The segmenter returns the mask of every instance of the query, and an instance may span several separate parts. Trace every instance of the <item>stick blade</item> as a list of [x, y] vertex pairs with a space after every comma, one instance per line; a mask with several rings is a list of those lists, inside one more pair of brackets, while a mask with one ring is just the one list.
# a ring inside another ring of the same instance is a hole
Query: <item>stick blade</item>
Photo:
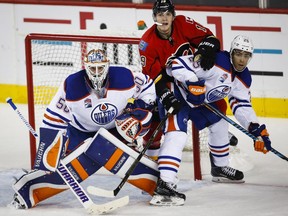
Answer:
[[88, 213], [91, 214], [96, 215], [103, 214], [111, 212], [128, 204], [129, 202], [129, 196], [125, 196], [123, 197], [118, 199], [102, 204], [94, 204], [90, 206], [87, 210]]
[[88, 186], [87, 189], [88, 193], [92, 194], [92, 195], [104, 197], [108, 197], [112, 198], [115, 197], [114, 192], [115, 191], [107, 190], [103, 189], [92, 186]]

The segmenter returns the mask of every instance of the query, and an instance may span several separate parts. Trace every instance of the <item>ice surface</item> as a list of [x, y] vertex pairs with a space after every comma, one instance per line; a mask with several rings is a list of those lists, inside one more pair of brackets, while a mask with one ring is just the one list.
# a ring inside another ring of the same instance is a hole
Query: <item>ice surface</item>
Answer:
[[[280, 158], [271, 152], [265, 155], [254, 152], [251, 139], [241, 132], [231, 126], [230, 131], [234, 133], [239, 139], [238, 148], [231, 158], [231, 164], [236, 168], [243, 169], [246, 183], [242, 184], [226, 184], [212, 183], [209, 173], [209, 164], [204, 158], [203, 167], [204, 176], [202, 181], [193, 181], [193, 161], [183, 161], [179, 174], [180, 181], [178, 187], [179, 191], [185, 193], [187, 197], [185, 205], [180, 207], [157, 207], [149, 205], [150, 196], [142, 194], [140, 190], [128, 184], [125, 185], [118, 195], [118, 198], [129, 194], [130, 198], [130, 203], [126, 206], [111, 213], [108, 215], [125, 215], [138, 216], [142, 215], [165, 216], [185, 215], [194, 216], [272, 216], [288, 216], [288, 162]], [[0, 104], [1, 131], [0, 136], [1, 140], [0, 163], [0, 215], [40, 216], [87, 215], [83, 207], [74, 196], [71, 191], [66, 191], [41, 203], [37, 207], [27, 210], [16, 210], [8, 206], [13, 196], [13, 191], [11, 187], [14, 181], [14, 177], [19, 177], [22, 173], [21, 168], [29, 169], [30, 165], [28, 141], [28, 133], [26, 127], [13, 110], [6, 104]], [[288, 156], [288, 142], [286, 137], [288, 130], [288, 119], [259, 118], [261, 122], [266, 124], [269, 132], [273, 147], [284, 155]], [[112, 190], [119, 184], [120, 179], [114, 176], [108, 175], [107, 176], [104, 171], [102, 175], [94, 175], [81, 184], [85, 188], [90, 185]], [[91, 195], [95, 203], [103, 203], [112, 200], [112, 198], [106, 198], [96, 197]], [[18, 105], [19, 109], [26, 118], [27, 115], [27, 105]]]

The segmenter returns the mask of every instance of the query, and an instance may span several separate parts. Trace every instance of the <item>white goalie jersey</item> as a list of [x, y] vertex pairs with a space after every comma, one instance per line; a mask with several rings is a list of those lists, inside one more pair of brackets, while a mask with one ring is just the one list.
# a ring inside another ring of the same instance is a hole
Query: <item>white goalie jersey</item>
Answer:
[[44, 115], [43, 122], [43, 127], [46, 127], [59, 130], [65, 130], [68, 124], [83, 132], [96, 132], [101, 128], [110, 129], [115, 127], [115, 119], [123, 110], [126, 106], [129, 98], [141, 99], [148, 104], [153, 104], [156, 98], [155, 87], [152, 79], [141, 73], [132, 73], [128, 68], [123, 67], [109, 66], [108, 83], [104, 97], [98, 97], [88, 84], [88, 82], [85, 70], [83, 70], [68, 76], [47, 108]]
[[[205, 103], [211, 103], [220, 100], [228, 96], [229, 103], [233, 113], [239, 122], [247, 129], [250, 122], [258, 122], [256, 115], [252, 107], [250, 94], [251, 76], [247, 67], [243, 72], [234, 72], [231, 65], [229, 53], [226, 51], [222, 51], [217, 54], [215, 65], [209, 70], [205, 71], [200, 67], [199, 62], [194, 62], [193, 60], [194, 56], [192, 55], [178, 57], [173, 62], [172, 67], [167, 69], [167, 75], [174, 77], [176, 84], [179, 88], [183, 98], [186, 100], [188, 92], [186, 84], [186, 81], [193, 82], [201, 80], [205, 80], [206, 91], [205, 96]], [[192, 108], [194, 105], [186, 101]]]

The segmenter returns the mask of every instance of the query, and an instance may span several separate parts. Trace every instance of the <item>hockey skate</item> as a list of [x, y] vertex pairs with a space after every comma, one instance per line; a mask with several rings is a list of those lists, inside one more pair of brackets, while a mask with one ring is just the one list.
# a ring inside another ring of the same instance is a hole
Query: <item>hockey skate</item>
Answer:
[[243, 172], [228, 166], [220, 167], [218, 167], [214, 164], [212, 156], [210, 152], [211, 171], [212, 179], [213, 182], [222, 183], [244, 183], [245, 181], [243, 180], [244, 176]]
[[150, 202], [151, 205], [162, 206], [179, 206], [184, 205], [186, 198], [185, 194], [180, 193], [175, 190], [175, 186], [172, 184], [165, 182], [161, 179], [159, 177], [157, 184], [157, 186], [154, 192], [154, 194]]

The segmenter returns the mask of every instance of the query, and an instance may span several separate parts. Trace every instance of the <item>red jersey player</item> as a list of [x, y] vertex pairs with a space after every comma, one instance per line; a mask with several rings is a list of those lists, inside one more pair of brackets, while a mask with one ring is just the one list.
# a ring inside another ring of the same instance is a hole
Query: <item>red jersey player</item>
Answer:
[[[143, 72], [148, 75], [157, 82], [156, 87], [157, 94], [168, 111], [171, 107], [174, 109], [173, 113], [176, 113], [181, 107], [180, 103], [174, 96], [167, 86], [167, 83], [171, 81], [165, 74], [166, 67], [175, 56], [180, 56], [194, 53], [194, 49], [198, 49], [198, 53], [202, 55], [201, 62], [201, 66], [205, 69], [209, 69], [213, 66], [216, 53], [219, 50], [220, 46], [219, 40], [215, 37], [211, 31], [195, 21], [191, 18], [180, 15], [176, 16], [173, 3], [169, 0], [156, 0], [153, 7], [153, 17], [155, 24], [146, 31], [142, 37], [139, 45], [139, 49]], [[160, 132], [154, 141], [153, 145], [148, 149], [147, 154], [156, 160], [158, 154], [158, 150], [160, 145], [161, 134]], [[159, 121], [159, 116], [156, 111], [153, 116], [154, 120], [152, 124], [152, 128], [157, 126]], [[153, 128], [144, 138], [144, 143], [148, 141], [153, 131]], [[224, 105], [226, 105], [224, 100]]]
[[[220, 43], [210, 30], [189, 17], [181, 15], [176, 16], [174, 6], [171, 0], [156, 0], [153, 6], [153, 17], [155, 24], [144, 33], [139, 44], [139, 49], [141, 60], [143, 73], [147, 74], [153, 79], [156, 84], [156, 92], [160, 102], [164, 106], [166, 110], [173, 110], [172, 114], [177, 113], [181, 108], [181, 102], [174, 96], [173, 91], [170, 87], [169, 82], [174, 82], [166, 73], [166, 69], [175, 57], [191, 54], [197, 49], [195, 56], [201, 55], [200, 65], [204, 70], [208, 70], [213, 67], [217, 52], [220, 50]], [[169, 197], [171, 201], [163, 203], [161, 200], [155, 202], [155, 195], [150, 203], [156, 205], [183, 205], [185, 200], [185, 195], [177, 192], [173, 186], [173, 182], [166, 182], [162, 177], [159, 179], [157, 188], [155, 194], [164, 192], [165, 197]], [[152, 158], [157, 159], [162, 134], [160, 132], [146, 153]], [[150, 132], [143, 138], [144, 144], [148, 141], [154, 128], [158, 125], [160, 120], [157, 110], [153, 114], [153, 120]], [[221, 105], [224, 107], [220, 110], [226, 111], [227, 104], [223, 99]], [[161, 171], [160, 166], [160, 177]]]

